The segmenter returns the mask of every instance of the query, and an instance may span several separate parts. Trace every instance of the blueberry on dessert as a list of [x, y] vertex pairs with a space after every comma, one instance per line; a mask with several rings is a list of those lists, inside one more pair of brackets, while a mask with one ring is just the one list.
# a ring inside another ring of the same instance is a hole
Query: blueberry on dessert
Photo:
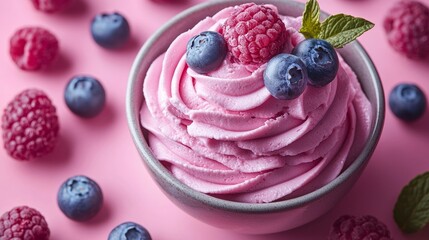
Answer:
[[425, 111], [427, 103], [426, 102], [426, 98], [424, 93], [417, 85], [413, 84], [406, 83], [402, 83], [395, 86], [390, 93], [389, 98], [389, 106], [394, 115], [399, 118], [406, 121], [412, 121], [416, 120], [422, 116]]
[[128, 22], [124, 16], [116, 12], [112, 13], [102, 13], [95, 16], [92, 21], [91, 26], [91, 33], [93, 38], [97, 44], [105, 48], [118, 48], [124, 46], [130, 37], [130, 27]]
[[[334, 80], [337, 74], [339, 67], [339, 58], [335, 48], [340, 48], [351, 42], [366, 31], [372, 28], [374, 24], [364, 19], [342, 14], [331, 15], [322, 22], [320, 20], [320, 8], [316, 0], [310, 0], [306, 3], [299, 32], [306, 38], [294, 47], [290, 53], [296, 57], [296, 60], [287, 55], [277, 55], [270, 60], [264, 73], [264, 81], [265, 85], [274, 97], [280, 99], [293, 99], [299, 96], [305, 89], [304, 82], [316, 87], [321, 87], [325, 86]], [[234, 31], [237, 33], [237, 29], [247, 29], [248, 25], [234, 25], [238, 20], [234, 20], [227, 24], [236, 26]], [[237, 42], [241, 43], [245, 41], [239, 41], [226, 37], [228, 44], [238, 45]], [[252, 52], [255, 48], [246, 49], [240, 46], [239, 49], [243, 49], [251, 53], [252, 56], [258, 56]], [[244, 19], [248, 19], [250, 14], [242, 14], [239, 18]], [[274, 66], [280, 64], [278, 58], [282, 58], [282, 66]], [[239, 51], [232, 48], [232, 55]], [[287, 49], [282, 48], [280, 52], [286, 52]], [[263, 15], [257, 12], [258, 17]], [[245, 36], [246, 41], [250, 38]], [[248, 33], [244, 30], [240, 32]], [[303, 62], [303, 66], [299, 64]]]
[[79, 176], [75, 176], [68, 179], [61, 185], [57, 195], [57, 202], [59, 207], [64, 214], [69, 218], [76, 221], [85, 221], [90, 219], [94, 217], [100, 210], [102, 206], [103, 201], [103, 197], [101, 189], [97, 183], [93, 180], [85, 176]]
[[113, 229], [110, 233], [108, 237], [108, 240], [150, 240], [152, 239], [150, 234], [149, 234], [148, 230], [139, 224], [132, 222], [125, 222], [121, 224], [120, 224]]
[[82, 117], [89, 118], [94, 117], [100, 113], [103, 109], [105, 104], [105, 91], [101, 83], [96, 79], [92, 77], [88, 76], [75, 76], [70, 80], [66, 86], [64, 96], [66, 104], [71, 111], [77, 115]]
[[339, 66], [339, 62], [337, 54], [335, 50], [330, 43], [324, 40], [320, 39], [306, 39], [298, 44], [291, 53], [301, 58], [307, 67], [307, 70], [309, 78], [309, 83], [316, 87], [321, 87], [326, 85], [332, 81], [335, 77], [337, 73]]
[[190, 39], [187, 44], [186, 61], [190, 68], [196, 72], [202, 74], [207, 73], [216, 69], [221, 65], [226, 56], [227, 52], [227, 48], [226, 43], [222, 35], [217, 32], [209, 31], [204, 31]]
[[265, 85], [273, 97], [284, 100], [288, 100], [296, 98], [305, 90], [308, 80], [306, 67], [300, 58], [290, 54], [282, 53], [284, 54], [279, 54], [271, 59], [268, 63], [263, 75]]

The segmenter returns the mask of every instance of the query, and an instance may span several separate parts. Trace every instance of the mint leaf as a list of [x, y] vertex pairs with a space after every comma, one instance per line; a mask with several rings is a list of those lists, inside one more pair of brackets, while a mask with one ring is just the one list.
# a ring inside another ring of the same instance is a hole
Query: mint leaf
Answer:
[[401, 230], [407, 233], [411, 233], [415, 232], [425, 226], [429, 221], [429, 172], [419, 175], [412, 180], [408, 185], [403, 188], [398, 198], [394, 208], [394, 217], [395, 221]]
[[314, 38], [319, 34], [320, 30], [320, 8], [318, 2], [315, 0], [310, 0], [305, 4], [305, 9], [303, 14], [302, 25], [300, 32], [301, 33], [306, 37], [304, 38]]
[[354, 40], [365, 32], [372, 28], [374, 24], [362, 18], [354, 17], [349, 15], [341, 14], [337, 14], [328, 17], [321, 25], [320, 31], [317, 37], [325, 40], [332, 44], [336, 48], [340, 48]]

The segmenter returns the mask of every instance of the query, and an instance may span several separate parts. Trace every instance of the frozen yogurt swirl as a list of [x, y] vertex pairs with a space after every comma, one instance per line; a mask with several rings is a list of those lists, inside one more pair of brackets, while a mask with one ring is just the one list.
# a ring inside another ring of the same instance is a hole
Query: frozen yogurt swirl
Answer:
[[[270, 95], [263, 82], [263, 74], [266, 64], [257, 66], [237, 64], [228, 55], [220, 68], [205, 75], [197, 73], [188, 68], [185, 60], [187, 41], [204, 30], [219, 31], [223, 23], [233, 10], [233, 6], [219, 12], [212, 17], [207, 17], [190, 30], [180, 35], [172, 42], [167, 51], [155, 60], [146, 74], [143, 89], [145, 100], [141, 110], [141, 124], [148, 132], [147, 140], [154, 154], [175, 177], [195, 190], [228, 200], [253, 203], [265, 203], [298, 196], [308, 193], [324, 185], [335, 178], [356, 156], [363, 146], [369, 134], [371, 115], [370, 104], [361, 89], [356, 77], [348, 65], [341, 58], [338, 73], [333, 82], [322, 88], [308, 86], [301, 96], [293, 100], [277, 100]], [[298, 31], [301, 24], [301, 18], [281, 16], [287, 30], [289, 38], [285, 52], [289, 52], [303, 37]], [[276, 10], [275, 6], [267, 5]]]

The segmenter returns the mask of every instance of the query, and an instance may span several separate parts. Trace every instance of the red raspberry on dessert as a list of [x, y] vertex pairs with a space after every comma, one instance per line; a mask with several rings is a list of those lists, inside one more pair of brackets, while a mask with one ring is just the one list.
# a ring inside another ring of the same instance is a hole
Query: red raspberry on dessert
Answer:
[[367, 215], [359, 217], [344, 215], [337, 219], [334, 223], [331, 229], [328, 240], [360, 240], [369, 239], [388, 240], [392, 240], [390, 233], [386, 225], [373, 216]]
[[60, 11], [68, 7], [74, 0], [31, 0], [33, 4], [36, 9], [43, 12], [52, 13]]
[[51, 101], [43, 91], [35, 89], [29, 89], [20, 93], [8, 104], [3, 113], [1, 127], [3, 131], [2, 135], [6, 152], [12, 157], [18, 160], [29, 160], [43, 156], [51, 152], [56, 145], [59, 128], [59, 124], [56, 110]]
[[57, 55], [59, 50], [59, 44], [57, 38], [51, 33], [47, 30], [39, 27], [25, 27], [16, 31], [10, 40], [10, 47], [9, 51], [12, 58], [15, 63], [19, 67], [24, 70], [38, 70], [51, 64]]
[[46, 221], [42, 214], [38, 211], [34, 209], [27, 206], [20, 206], [12, 209], [3, 214], [0, 218], [0, 240], [48, 240], [50, 235], [50, 231]]
[[397, 51], [403, 54], [410, 59], [419, 59], [427, 57], [429, 54], [429, 8], [420, 2], [416, 1], [399, 1], [391, 8], [384, 20], [384, 27], [389, 44]]
[[220, 31], [227, 43], [231, 55], [239, 62], [243, 64], [261, 64], [266, 62], [274, 56], [280, 53], [284, 50], [285, 44], [288, 37], [285, 25], [277, 14], [275, 10], [267, 6], [261, 5], [257, 5], [253, 3], [248, 3], [237, 6], [233, 14], [225, 22]]

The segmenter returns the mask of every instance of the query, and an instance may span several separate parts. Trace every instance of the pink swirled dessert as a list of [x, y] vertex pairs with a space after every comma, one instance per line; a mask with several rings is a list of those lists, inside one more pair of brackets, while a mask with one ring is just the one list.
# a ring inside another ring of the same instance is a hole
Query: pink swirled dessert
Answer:
[[253, 203], [266, 203], [303, 195], [323, 186], [338, 176], [355, 158], [363, 146], [369, 134], [371, 115], [370, 104], [361, 89], [358, 81], [352, 70], [335, 51], [334, 45], [320, 38], [309, 37], [305, 30], [304, 17], [281, 16], [275, 6], [249, 3], [224, 9], [213, 16], [204, 19], [191, 29], [177, 37], [171, 44], [166, 52], [154, 60], [145, 77], [143, 90], [145, 101], [141, 110], [141, 124], [148, 131], [147, 139], [153, 153], [176, 178], [193, 189], [213, 196], [233, 201]]

